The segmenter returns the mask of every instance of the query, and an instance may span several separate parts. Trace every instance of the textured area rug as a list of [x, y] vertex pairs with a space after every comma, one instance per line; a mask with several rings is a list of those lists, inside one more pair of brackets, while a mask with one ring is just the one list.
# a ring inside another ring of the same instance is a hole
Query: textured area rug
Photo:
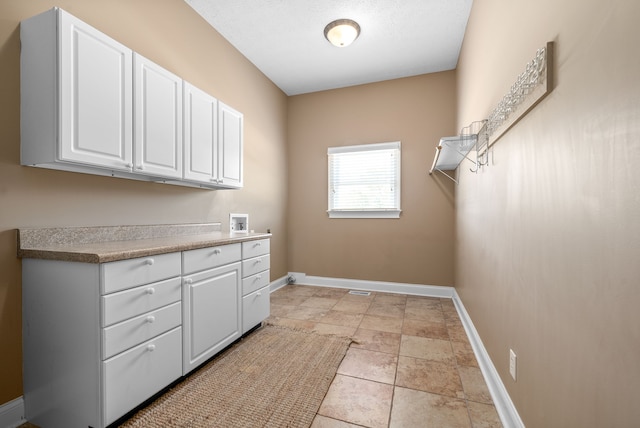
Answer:
[[351, 341], [347, 338], [327, 336], [271, 325], [267, 325], [257, 330], [205, 365], [120, 426], [125, 428], [206, 427], [243, 427], [309, 427], [330, 385]]

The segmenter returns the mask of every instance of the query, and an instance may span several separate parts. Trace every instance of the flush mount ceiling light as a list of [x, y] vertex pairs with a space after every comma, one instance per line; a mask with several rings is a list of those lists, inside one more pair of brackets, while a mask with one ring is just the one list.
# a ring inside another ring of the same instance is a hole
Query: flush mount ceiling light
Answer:
[[338, 19], [328, 24], [324, 30], [324, 35], [329, 42], [338, 47], [345, 47], [349, 45], [359, 36], [360, 30], [359, 24], [352, 20], [348, 19]]

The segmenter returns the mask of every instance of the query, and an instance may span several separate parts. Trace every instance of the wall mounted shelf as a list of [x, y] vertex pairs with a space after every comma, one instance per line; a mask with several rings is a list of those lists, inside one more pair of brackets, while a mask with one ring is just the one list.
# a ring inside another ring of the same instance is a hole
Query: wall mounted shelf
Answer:
[[465, 158], [476, 164], [476, 162], [468, 157], [469, 152], [476, 147], [478, 139], [478, 134], [468, 134], [441, 138], [437, 147], [433, 163], [429, 172], [430, 176], [434, 171], [438, 171], [457, 183], [453, 177], [444, 171], [454, 171]]

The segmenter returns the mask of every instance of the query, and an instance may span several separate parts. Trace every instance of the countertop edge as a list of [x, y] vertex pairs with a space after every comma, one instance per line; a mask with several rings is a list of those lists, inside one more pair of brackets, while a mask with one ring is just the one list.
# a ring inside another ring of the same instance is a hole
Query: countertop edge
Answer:
[[[46, 247], [18, 248], [17, 256], [23, 259], [27, 258], [88, 263], [104, 263], [150, 256], [198, 249], [262, 239], [271, 238], [272, 233], [226, 234], [222, 233], [220, 237], [214, 238], [198, 235], [112, 242], [104, 243], [105, 247], [116, 247], [101, 249], [82, 249], [87, 245], [79, 245], [76, 249], [68, 245], [62, 245], [54, 247]], [[101, 246], [98, 244], [91, 244], [91, 247]]]

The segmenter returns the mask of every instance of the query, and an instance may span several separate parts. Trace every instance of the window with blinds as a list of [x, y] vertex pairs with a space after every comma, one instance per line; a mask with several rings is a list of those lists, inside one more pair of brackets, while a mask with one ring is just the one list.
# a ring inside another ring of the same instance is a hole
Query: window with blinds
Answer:
[[396, 142], [352, 146], [334, 147], [328, 149], [328, 168], [329, 172], [328, 181], [328, 213], [331, 218], [399, 218], [400, 212], [400, 190], [401, 142]]

